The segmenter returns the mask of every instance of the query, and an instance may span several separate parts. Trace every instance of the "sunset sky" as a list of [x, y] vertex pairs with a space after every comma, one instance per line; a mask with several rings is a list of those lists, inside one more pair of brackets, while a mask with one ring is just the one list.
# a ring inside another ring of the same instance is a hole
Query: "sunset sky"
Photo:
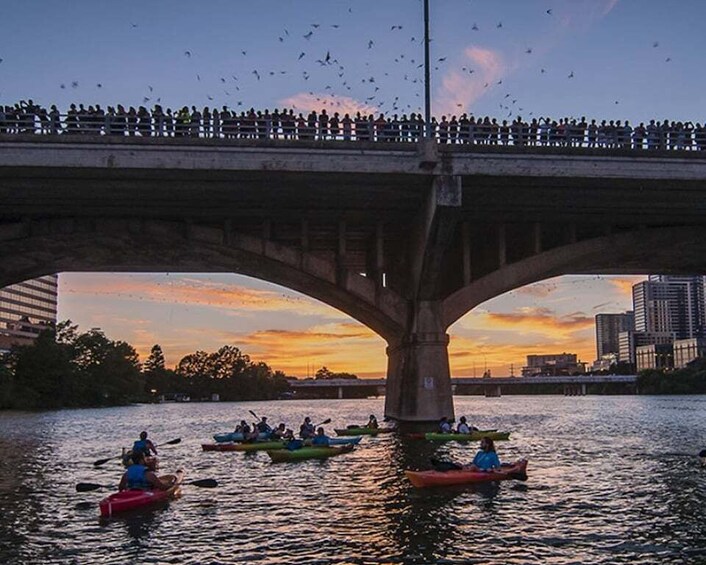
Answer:
[[[71, 102], [102, 105], [227, 106], [236, 110], [294, 107], [298, 112], [324, 108], [341, 113], [358, 110], [403, 114], [423, 109], [423, 25], [421, 0], [268, 0], [250, 1], [110, 0], [4, 0], [0, 39], [0, 105], [26, 99], [65, 110]], [[706, 2], [699, 0], [503, 0], [431, 0], [432, 106], [434, 115], [468, 112], [503, 119], [547, 116], [646, 121], [654, 119], [705, 121], [706, 76], [702, 71]], [[110, 338], [130, 341], [144, 355], [154, 343], [161, 343], [170, 365], [197, 349], [212, 351], [225, 344], [234, 344], [250, 355], [290, 374], [304, 376], [322, 366], [366, 376], [384, 375], [386, 363], [383, 341], [360, 324], [329, 307], [282, 288], [233, 274], [63, 274], [60, 278], [60, 319], [72, 319], [84, 330], [100, 326]], [[576, 352], [584, 362], [595, 359], [593, 316], [600, 312], [620, 312], [631, 307], [630, 286], [643, 277], [596, 276], [553, 278], [482, 304], [451, 327], [451, 363], [454, 376], [481, 374], [486, 366], [496, 375], [518, 374], [527, 354]]]

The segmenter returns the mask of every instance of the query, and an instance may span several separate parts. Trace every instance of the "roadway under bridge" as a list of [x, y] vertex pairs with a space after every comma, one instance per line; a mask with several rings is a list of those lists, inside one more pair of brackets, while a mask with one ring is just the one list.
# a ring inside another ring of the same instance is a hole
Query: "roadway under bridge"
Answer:
[[546, 147], [511, 147], [365, 142], [151, 138], [82, 135], [44, 136], [15, 134], [0, 136], [0, 286], [61, 271], [192, 272], [235, 272], [283, 285], [329, 304], [371, 328], [387, 342], [386, 416], [403, 421], [427, 421], [454, 414], [448, 356], [449, 326], [483, 301], [527, 284], [563, 274], [706, 273], [706, 156], [704, 152], [644, 151]]

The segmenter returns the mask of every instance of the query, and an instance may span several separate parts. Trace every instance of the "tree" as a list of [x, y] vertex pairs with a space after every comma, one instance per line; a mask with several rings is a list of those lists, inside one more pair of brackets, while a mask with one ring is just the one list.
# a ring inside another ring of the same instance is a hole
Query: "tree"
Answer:
[[165, 370], [165, 358], [161, 347], [158, 343], [152, 346], [152, 347], [148, 358], [143, 365], [143, 369], [145, 373], [156, 372]]

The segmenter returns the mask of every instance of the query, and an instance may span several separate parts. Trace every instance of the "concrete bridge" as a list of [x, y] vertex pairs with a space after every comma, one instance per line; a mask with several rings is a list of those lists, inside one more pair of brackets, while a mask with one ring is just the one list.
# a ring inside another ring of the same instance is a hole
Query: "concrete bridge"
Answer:
[[[586, 395], [588, 385], [620, 385], [635, 386], [637, 382], [637, 375], [583, 375], [579, 376], [543, 376], [522, 378], [512, 377], [479, 378], [473, 377], [461, 377], [451, 378], [452, 391], [456, 391], [461, 388], [481, 390], [486, 396], [501, 396], [502, 390], [537, 385], [546, 385], [563, 386], [565, 394], [574, 395]], [[387, 379], [317, 379], [293, 380], [288, 382], [294, 391], [318, 391], [336, 389], [336, 394], [339, 399], [344, 398], [345, 390], [367, 390], [381, 393], [386, 390]]]
[[60, 271], [233, 272], [256, 277], [297, 290], [343, 311], [378, 333], [388, 342], [386, 416], [404, 421], [428, 421], [453, 414], [447, 328], [471, 309], [496, 295], [546, 278], [565, 274], [706, 273], [706, 156], [701, 152], [657, 152], [545, 147], [530, 148], [397, 143], [348, 143], [332, 141], [277, 141], [36, 135], [0, 135], [0, 286]]

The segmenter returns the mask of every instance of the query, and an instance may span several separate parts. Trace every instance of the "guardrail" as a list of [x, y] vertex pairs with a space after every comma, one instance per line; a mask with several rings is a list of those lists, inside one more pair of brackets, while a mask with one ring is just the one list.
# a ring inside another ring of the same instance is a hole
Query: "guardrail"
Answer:
[[[235, 114], [228, 112], [214, 112], [205, 117], [201, 114], [133, 112], [123, 113], [75, 113], [41, 112], [0, 112], [0, 134], [23, 135], [89, 135], [133, 137], [169, 137], [203, 139], [324, 140], [355, 142], [419, 142], [425, 124], [420, 120], [390, 118], [332, 119], [328, 115], [324, 121], [320, 115], [313, 119], [287, 114]], [[433, 124], [433, 137], [437, 143], [452, 145], [542, 146], [608, 149], [706, 151], [706, 125], [686, 123], [638, 126], [585, 123], [527, 122], [514, 121], [510, 123], [484, 120], [479, 122], [442, 120]]]

